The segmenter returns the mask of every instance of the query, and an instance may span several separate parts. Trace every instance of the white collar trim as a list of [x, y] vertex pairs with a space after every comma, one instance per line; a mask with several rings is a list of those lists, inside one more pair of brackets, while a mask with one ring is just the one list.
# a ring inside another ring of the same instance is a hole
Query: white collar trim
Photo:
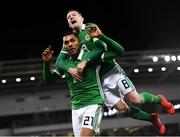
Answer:
[[81, 28], [81, 30], [85, 30], [85, 24], [83, 24]]
[[80, 52], [78, 56], [77, 60], [81, 60], [84, 53], [84, 51], [81, 47]]

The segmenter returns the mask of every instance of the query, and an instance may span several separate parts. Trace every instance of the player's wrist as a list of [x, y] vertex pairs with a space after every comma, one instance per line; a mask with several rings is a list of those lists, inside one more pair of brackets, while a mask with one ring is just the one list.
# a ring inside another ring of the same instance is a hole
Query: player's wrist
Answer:
[[101, 33], [98, 38], [100, 39], [105, 37], [106, 36], [102, 33]]
[[68, 71], [70, 74], [72, 72], [72, 68], [68, 68], [67, 72]]

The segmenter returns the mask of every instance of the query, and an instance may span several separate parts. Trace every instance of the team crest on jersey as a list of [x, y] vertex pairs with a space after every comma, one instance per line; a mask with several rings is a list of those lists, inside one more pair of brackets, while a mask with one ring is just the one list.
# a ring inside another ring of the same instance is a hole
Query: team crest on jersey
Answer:
[[90, 40], [90, 35], [87, 34], [85, 37], [85, 40], [88, 41]]

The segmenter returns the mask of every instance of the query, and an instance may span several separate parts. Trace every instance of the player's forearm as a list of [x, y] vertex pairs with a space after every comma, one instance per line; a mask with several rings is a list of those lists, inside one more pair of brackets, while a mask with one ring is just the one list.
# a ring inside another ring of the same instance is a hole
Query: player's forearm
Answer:
[[101, 59], [103, 61], [105, 61], [114, 59], [119, 56], [116, 55], [118, 54], [113, 53], [115, 52], [107, 51], [106, 51], [102, 54]]
[[118, 43], [110, 38], [103, 34], [98, 38], [100, 39], [106, 43], [107, 45], [107, 49], [114, 52], [119, 56], [123, 55], [124, 53], [124, 48]]
[[48, 83], [50, 83], [57, 80], [61, 78], [62, 77], [61, 73], [62, 75], [62, 72], [59, 72], [55, 71], [57, 72], [56, 74], [54, 70], [53, 73], [50, 69], [50, 63], [48, 62], [44, 62], [43, 65], [43, 79]]
[[106, 44], [100, 40], [96, 40], [98, 41], [95, 41], [95, 45], [93, 49], [94, 50], [92, 50], [86, 54], [88, 54], [88, 55], [86, 59], [84, 60], [87, 60], [89, 64], [90, 63], [91, 63], [95, 61], [95, 60], [100, 58], [102, 54], [105, 50], [105, 48]]
[[57, 58], [56, 63], [56, 67], [61, 70], [64, 71], [68, 72], [69, 67], [68, 64], [65, 63], [65, 61], [67, 58], [68, 54], [65, 53], [61, 53], [61, 51]]
[[50, 63], [48, 62], [44, 62], [43, 65], [43, 78], [48, 84], [51, 80], [52, 82], [52, 74], [50, 68]]

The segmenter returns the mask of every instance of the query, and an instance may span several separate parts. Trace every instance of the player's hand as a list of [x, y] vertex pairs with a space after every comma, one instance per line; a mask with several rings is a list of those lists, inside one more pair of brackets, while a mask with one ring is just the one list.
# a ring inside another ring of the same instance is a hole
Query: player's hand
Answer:
[[76, 68], [69, 68], [68, 71], [75, 81], [77, 81], [81, 82], [83, 79], [83, 75], [78, 72]]
[[92, 37], [98, 37], [102, 35], [102, 33], [98, 26], [96, 25], [90, 25], [87, 27], [89, 31], [89, 35]]
[[47, 61], [49, 61], [53, 59], [53, 55], [54, 51], [51, 50], [51, 45], [43, 51], [42, 56], [42, 60], [46, 62]]
[[84, 60], [82, 62], [77, 65], [77, 67], [76, 67], [78, 72], [82, 74], [83, 74], [83, 72], [87, 64], [87, 62], [88, 61]]

